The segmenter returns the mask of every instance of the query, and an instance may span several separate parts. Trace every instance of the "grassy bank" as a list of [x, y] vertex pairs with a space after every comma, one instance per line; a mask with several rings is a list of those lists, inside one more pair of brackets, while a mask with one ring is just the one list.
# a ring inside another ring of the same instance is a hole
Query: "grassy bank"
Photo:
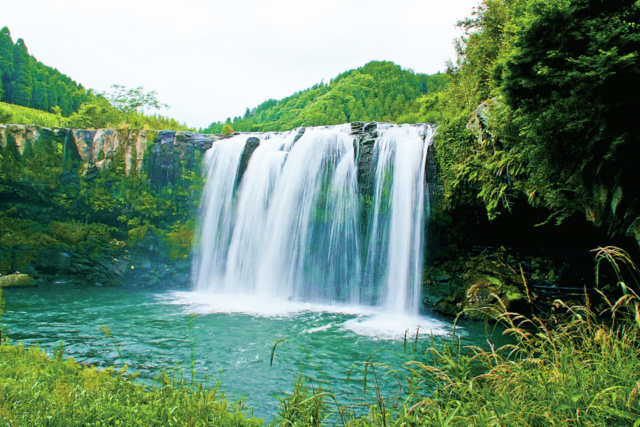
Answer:
[[368, 365], [369, 387], [376, 389], [375, 400], [368, 405], [367, 416], [349, 416], [351, 409], [341, 408], [341, 418], [332, 417], [333, 395], [321, 389], [303, 389], [300, 385], [285, 401], [289, 405], [286, 412], [281, 411], [282, 425], [300, 425], [317, 426], [330, 417], [350, 427], [371, 426], [381, 427], [432, 426], [640, 426], [640, 299], [628, 286], [630, 281], [637, 285], [638, 271], [627, 254], [612, 247], [599, 250], [596, 261], [610, 261], [617, 275], [621, 297], [612, 301], [602, 294], [596, 302], [585, 293], [583, 304], [567, 304], [557, 299], [554, 310], [543, 319], [535, 316], [529, 318], [492, 307], [485, 315], [507, 326], [505, 333], [513, 337], [513, 342], [499, 348], [490, 343], [484, 348], [463, 346], [454, 333], [451, 341], [443, 346], [431, 345], [420, 360], [405, 364], [408, 381], [400, 386], [397, 395], [389, 397], [377, 388], [378, 377], [388, 374], [380, 366]]
[[263, 420], [252, 417], [250, 412], [244, 408], [241, 402], [228, 402], [223, 394], [214, 389], [205, 389], [201, 386], [171, 379], [163, 374], [155, 385], [146, 386], [133, 381], [136, 375], [127, 375], [126, 371], [118, 371], [113, 369], [99, 370], [76, 363], [73, 359], [62, 360], [62, 347], [51, 360], [38, 348], [27, 349], [20, 345], [10, 345], [5, 341], [0, 348], [0, 424], [14, 426], [199, 426], [210, 425], [236, 427], [256, 427], [262, 425]]
[[[506, 313], [498, 317], [512, 326], [507, 332], [517, 337], [515, 343], [498, 348], [462, 347], [456, 337], [448, 345], [428, 348], [421, 360], [405, 364], [407, 380], [396, 395], [377, 389], [378, 380], [386, 373], [382, 365], [366, 364], [368, 388], [374, 390], [374, 399], [356, 412], [336, 402], [330, 385], [310, 384], [298, 378], [293, 393], [281, 398], [280, 410], [271, 426], [303, 426], [340, 425], [353, 427], [366, 426], [636, 426], [640, 425], [639, 300], [635, 295], [628, 295], [611, 304], [600, 320], [588, 306], [566, 306], [558, 301], [558, 309], [565, 310], [564, 316], [544, 321]], [[261, 426], [263, 422], [250, 416], [240, 403], [230, 403], [217, 390], [170, 379], [164, 373], [154, 385], [146, 386], [135, 381], [136, 375], [112, 369], [98, 370], [62, 358], [61, 349], [50, 360], [40, 349], [7, 344], [6, 340], [0, 348], [0, 423], [14, 426], [167, 425]]]
[[[640, 299], [631, 288], [637, 286], [637, 270], [624, 252], [607, 247], [598, 253], [599, 261], [611, 261], [617, 274], [620, 298], [608, 299], [603, 293], [597, 300], [586, 293], [582, 303], [556, 302], [554, 311], [543, 318], [529, 318], [492, 307], [486, 315], [507, 326], [505, 333], [513, 337], [510, 343], [499, 348], [490, 343], [484, 347], [463, 346], [455, 331], [446, 345], [431, 344], [424, 354], [403, 366], [404, 374], [390, 371], [382, 364], [365, 362], [353, 368], [365, 375], [363, 396], [372, 396], [368, 402], [361, 402], [358, 409], [343, 405], [333, 392], [336, 384], [305, 381], [303, 374], [295, 382], [293, 392], [280, 398], [280, 409], [270, 426], [302, 426], [341, 425], [345, 427], [486, 426], [640, 426]], [[136, 375], [111, 369], [99, 370], [62, 359], [62, 348], [50, 359], [39, 350], [10, 344], [5, 340], [0, 348], [0, 424], [21, 426], [116, 425], [180, 425], [259, 426], [264, 422], [251, 417], [240, 403], [230, 403], [216, 390], [169, 378], [163, 374], [151, 387], [134, 381]], [[400, 378], [398, 390], [383, 390], [378, 385], [383, 375], [396, 375]]]

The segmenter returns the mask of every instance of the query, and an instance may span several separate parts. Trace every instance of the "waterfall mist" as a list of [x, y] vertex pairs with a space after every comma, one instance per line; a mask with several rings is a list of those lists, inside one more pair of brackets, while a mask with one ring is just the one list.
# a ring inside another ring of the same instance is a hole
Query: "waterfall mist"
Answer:
[[[430, 126], [400, 125], [378, 125], [373, 153], [369, 160], [373, 173], [372, 194], [363, 194], [358, 188], [358, 156], [363, 155], [349, 125], [306, 129], [300, 138], [301, 131], [263, 134], [243, 134], [215, 142], [204, 158], [207, 178], [194, 253], [194, 290], [212, 295], [239, 295], [249, 298], [337, 305], [382, 307], [388, 313], [417, 315], [420, 303], [420, 286], [422, 269], [426, 204], [424, 175], [427, 152], [433, 133]], [[240, 162], [247, 140], [250, 136], [261, 139], [238, 183]]]

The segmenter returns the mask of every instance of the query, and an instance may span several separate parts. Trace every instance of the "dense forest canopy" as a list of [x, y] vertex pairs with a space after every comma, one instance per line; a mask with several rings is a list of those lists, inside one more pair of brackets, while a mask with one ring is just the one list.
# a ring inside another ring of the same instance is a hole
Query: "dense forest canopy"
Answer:
[[92, 93], [66, 75], [53, 68], [46, 66], [29, 54], [27, 47], [23, 39], [18, 39], [14, 45], [9, 29], [5, 26], [0, 32], [0, 101], [49, 112], [51, 112], [53, 107], [59, 107], [63, 115], [67, 116], [77, 111], [83, 103], [91, 99]]
[[[14, 43], [8, 28], [4, 27], [0, 32], [0, 103], [0, 123], [33, 124], [48, 126], [80, 128], [114, 128], [122, 126], [137, 128], [175, 130], [190, 130], [185, 124], [181, 124], [174, 119], [156, 114], [146, 114], [140, 107], [140, 102], [154, 110], [167, 106], [157, 101], [155, 91], [145, 92], [142, 87], [128, 90], [121, 85], [114, 85], [112, 94], [102, 94], [87, 89], [56, 69], [43, 64], [30, 54], [23, 39], [19, 39]], [[136, 108], [130, 107], [137, 104]]]
[[458, 56], [447, 72], [452, 78], [447, 90], [422, 99], [423, 114], [435, 117], [439, 124], [436, 146], [439, 157], [445, 204], [452, 208], [481, 202], [491, 219], [524, 203], [539, 208], [540, 221], [551, 220], [560, 222], [577, 212], [613, 234], [623, 232], [634, 233], [634, 222], [640, 213], [640, 194], [637, 152], [640, 137], [635, 126], [635, 119], [640, 113], [640, 3], [630, 0], [603, 1], [594, 0], [485, 0], [470, 18], [458, 24], [467, 32], [457, 43]]
[[[288, 130], [300, 126], [330, 125], [356, 121], [382, 121], [404, 123], [414, 123], [420, 121], [420, 105], [415, 101], [423, 95], [443, 90], [448, 80], [448, 76], [444, 74], [426, 75], [403, 69], [394, 63], [386, 61], [374, 61], [354, 70], [350, 70], [339, 75], [327, 84], [323, 82], [280, 100], [269, 99], [252, 109], [247, 108], [244, 115], [227, 119], [236, 131], [273, 131]], [[201, 132], [207, 133], [221, 133], [224, 122], [215, 122]]]

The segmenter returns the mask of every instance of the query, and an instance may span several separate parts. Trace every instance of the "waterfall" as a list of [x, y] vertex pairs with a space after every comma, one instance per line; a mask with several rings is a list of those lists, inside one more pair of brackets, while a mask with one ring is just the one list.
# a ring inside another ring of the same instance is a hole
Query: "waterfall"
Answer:
[[[375, 182], [370, 237], [365, 275], [370, 283], [383, 285], [378, 287], [377, 302], [392, 313], [418, 314], [423, 252], [425, 183], [424, 185], [424, 172], [428, 147], [415, 127], [404, 126], [402, 127], [391, 127], [381, 131], [374, 148], [374, 156], [376, 163]], [[427, 128], [427, 141], [431, 140], [431, 128]]]
[[210, 289], [207, 284], [219, 282], [225, 275], [226, 256], [234, 224], [234, 194], [239, 162], [245, 146], [247, 137], [242, 135], [225, 140], [218, 141], [205, 153], [204, 167], [206, 171], [206, 182], [202, 204], [202, 219], [197, 233], [200, 253], [194, 266], [194, 273], [196, 290], [202, 291]]
[[[431, 127], [379, 125], [372, 158], [374, 174], [373, 195], [367, 203], [358, 190], [358, 141], [348, 125], [306, 129], [300, 138], [301, 132], [238, 135], [215, 142], [204, 158], [207, 178], [203, 199], [198, 241], [195, 246], [194, 287], [196, 291], [214, 294], [256, 296], [284, 301], [301, 301], [313, 303], [380, 306], [390, 313], [417, 314], [424, 244], [425, 194], [424, 175], [427, 147], [432, 135]], [[236, 183], [240, 161], [248, 137], [258, 137], [261, 143], [251, 156], [240, 183]], [[361, 231], [365, 222], [366, 236]]]

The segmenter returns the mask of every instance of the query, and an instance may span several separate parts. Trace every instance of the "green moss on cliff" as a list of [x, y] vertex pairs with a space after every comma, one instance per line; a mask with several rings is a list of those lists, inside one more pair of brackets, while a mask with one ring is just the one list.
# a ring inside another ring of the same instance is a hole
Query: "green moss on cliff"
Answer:
[[[166, 185], [152, 185], [148, 176], [150, 168], [163, 166], [139, 161], [138, 152], [141, 130], [118, 129], [117, 138], [121, 143], [116, 150], [95, 152], [96, 164], [88, 163], [82, 160], [77, 143], [70, 142], [70, 133], [57, 133], [34, 128], [32, 132], [40, 132], [37, 138], [25, 134], [25, 128], [6, 127], [6, 145], [1, 150], [0, 165], [0, 246], [3, 250], [0, 259], [0, 272], [33, 267], [42, 251], [50, 247], [66, 248], [81, 254], [105, 256], [113, 252], [112, 258], [122, 258], [128, 249], [142, 250], [148, 235], [161, 244], [152, 244], [167, 259], [183, 259], [188, 256], [192, 244], [195, 216], [204, 179], [199, 170], [203, 156], [199, 150], [183, 153], [176, 159], [180, 174]], [[144, 159], [149, 159], [157, 137], [157, 132], [147, 132]]]

